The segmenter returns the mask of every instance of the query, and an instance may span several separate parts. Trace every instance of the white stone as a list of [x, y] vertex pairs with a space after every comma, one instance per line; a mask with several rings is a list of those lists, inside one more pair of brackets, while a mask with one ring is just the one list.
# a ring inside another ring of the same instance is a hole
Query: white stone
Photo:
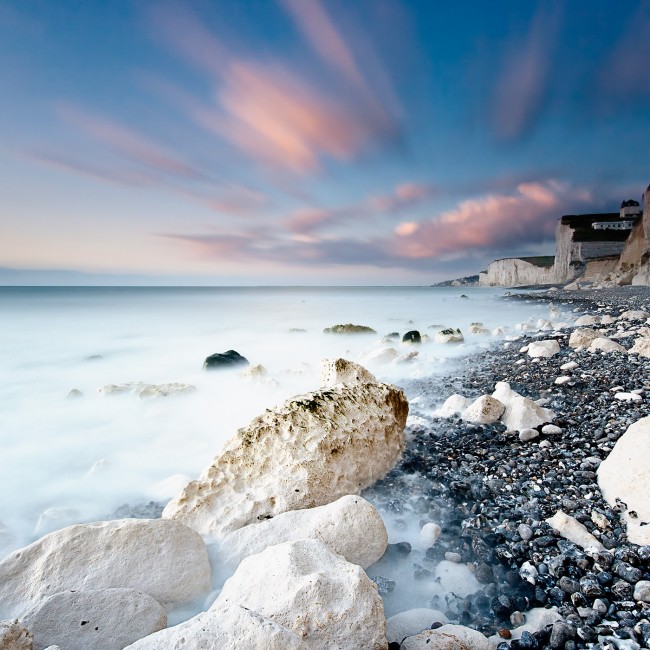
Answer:
[[373, 374], [359, 364], [341, 358], [335, 359], [324, 359], [321, 363], [320, 377], [322, 388], [330, 388], [339, 385], [377, 384], [377, 381]]
[[357, 494], [390, 471], [402, 452], [404, 443], [403, 431], [408, 413], [408, 403], [402, 391], [391, 385], [370, 383], [371, 373], [351, 362], [326, 362], [326, 380], [331, 387], [296, 397], [256, 418], [226, 443], [222, 451], [197, 480], [189, 483], [182, 492], [165, 507], [163, 517], [177, 520], [206, 535], [221, 537], [232, 531], [291, 510], [308, 508], [329, 503], [347, 494]]
[[511, 402], [513, 398], [517, 397], [521, 397], [521, 395], [515, 391], [511, 389], [509, 382], [497, 382], [495, 386], [495, 389], [491, 396], [503, 403], [507, 407]]
[[452, 561], [446, 559], [438, 563], [434, 571], [433, 580], [437, 582], [445, 592], [453, 592], [460, 597], [464, 597], [477, 591], [482, 587], [466, 564], [460, 562], [460, 556], [458, 562]]
[[518, 437], [521, 442], [528, 442], [535, 439], [539, 437], [539, 432], [535, 429], [531, 428], [527, 428], [520, 431]]
[[547, 435], [561, 435], [563, 431], [560, 427], [552, 424], [547, 424], [542, 427], [541, 432]]
[[[597, 471], [599, 486], [604, 497], [611, 506], [615, 507], [618, 498], [628, 506], [623, 515], [627, 526], [627, 535], [630, 542], [641, 545], [650, 544], [650, 491], [650, 416], [640, 419], [631, 425], [616, 443], [606, 459], [601, 463]], [[628, 515], [631, 511], [636, 512], [637, 517], [633, 518]]]
[[464, 420], [474, 423], [485, 424], [491, 424], [499, 420], [505, 410], [505, 405], [495, 398], [488, 395], [483, 395], [475, 400], [465, 411], [462, 416]]
[[650, 336], [643, 336], [636, 339], [632, 348], [627, 352], [630, 354], [636, 354], [642, 357], [646, 358], [650, 358]]
[[636, 583], [633, 596], [634, 600], [641, 601], [646, 603], [650, 603], [650, 581], [646, 580], [642, 580]]
[[563, 385], [571, 381], [572, 377], [564, 375], [565, 376], [561, 376], [557, 377], [554, 381], [554, 384], [559, 385]]
[[505, 335], [506, 331], [506, 327], [501, 326], [494, 328], [492, 331], [492, 336], [496, 337], [500, 337]]
[[[523, 625], [517, 627], [511, 630], [511, 639], [520, 639], [524, 631], [530, 632], [531, 634], [540, 631], [558, 621], [564, 620], [558, 612], [558, 607], [545, 608], [539, 607], [530, 610], [525, 613], [526, 621]], [[504, 640], [500, 637], [496, 635], [489, 638], [494, 647]]]
[[522, 365], [526, 363], [526, 360], [523, 358], [521, 358], [516, 361], [515, 360], [515, 365]]
[[386, 649], [385, 621], [382, 601], [375, 585], [359, 566], [348, 562], [336, 555], [324, 544], [316, 540], [307, 539], [270, 547], [261, 553], [244, 559], [235, 573], [225, 584], [210, 611], [228, 606], [240, 605], [260, 614], [293, 631], [300, 636], [309, 648], [348, 650], [352, 648]]
[[603, 316], [602, 315], [600, 322], [601, 325], [609, 325], [613, 324], [616, 320], [615, 318], [608, 314], [607, 314]]
[[206, 546], [200, 536], [194, 531], [176, 522], [163, 520], [126, 519], [72, 526], [49, 534], [26, 547], [13, 552], [0, 562], [0, 616], [19, 616], [45, 596], [68, 590], [123, 588], [131, 588], [150, 594], [165, 607], [190, 601], [204, 594], [209, 589], [211, 573]]
[[385, 347], [371, 352], [362, 357], [361, 362], [362, 364], [375, 365], [385, 365], [395, 360], [400, 355], [393, 347]]
[[523, 354], [527, 353], [529, 349], [529, 345], [523, 345], [519, 350], [519, 352]]
[[444, 613], [434, 609], [422, 608], [418, 608], [400, 612], [388, 618], [386, 622], [386, 634], [388, 642], [400, 643], [407, 637], [415, 635], [430, 628], [432, 624], [437, 622], [445, 624], [448, 620]]
[[539, 447], [542, 448], [549, 448], [552, 446], [549, 440], [543, 440], [539, 443]]
[[534, 585], [535, 585], [538, 576], [538, 572], [537, 568], [533, 564], [527, 561], [521, 565], [519, 572], [520, 577], [524, 580]]
[[240, 606], [235, 606], [202, 613], [176, 626], [168, 628], [144, 638], [129, 646], [124, 650], [306, 650], [310, 648], [297, 634], [261, 615]]
[[560, 533], [562, 537], [572, 542], [586, 550], [596, 550], [600, 552], [605, 550], [602, 544], [588, 531], [584, 525], [571, 516], [566, 514], [562, 510], [558, 510], [556, 514], [546, 520], [549, 525]]
[[119, 650], [141, 638], [165, 628], [167, 624], [167, 615], [161, 605], [149, 595], [130, 589], [66, 591], [49, 596], [36, 604], [21, 620], [33, 634], [34, 650], [40, 650], [52, 644], [57, 644], [68, 650], [86, 650], [90, 648], [100, 648], [104, 650]]
[[619, 318], [625, 320], [645, 320], [650, 316], [647, 312], [640, 310], [629, 310], [620, 314]]
[[456, 328], [450, 328], [439, 331], [435, 336], [435, 343], [460, 343], [464, 341], [464, 337], [460, 329]]
[[572, 348], [586, 348], [597, 338], [601, 337], [601, 333], [596, 330], [587, 328], [577, 328], [570, 334], [568, 345]]
[[642, 397], [638, 394], [631, 392], [617, 392], [614, 396], [615, 399], [622, 401], [629, 401], [638, 402], [642, 401]]
[[583, 315], [576, 320], [575, 325], [583, 327], [588, 327], [599, 324], [599, 320], [596, 316], [590, 315]]
[[539, 406], [533, 401], [522, 396], [518, 396], [513, 398], [506, 407], [505, 413], [502, 418], [502, 422], [511, 430], [521, 431], [524, 429], [535, 428], [554, 419], [555, 415], [552, 411]]
[[617, 352], [620, 353], [626, 353], [627, 351], [623, 346], [607, 338], [603, 337], [600, 337], [593, 340], [589, 346], [589, 351], [599, 350], [605, 353]]
[[242, 377], [251, 381], [257, 381], [264, 378], [268, 375], [268, 371], [262, 364], [256, 364], [247, 366], [241, 373]]
[[219, 559], [235, 567], [246, 557], [258, 553], [270, 546], [307, 538], [318, 539], [324, 543], [335, 553], [342, 556], [348, 561], [366, 568], [381, 558], [386, 549], [388, 541], [387, 532], [381, 517], [374, 506], [360, 496], [344, 496], [336, 501], [326, 505], [309, 509], [290, 511], [264, 521], [244, 527], [225, 536], [219, 546]]
[[469, 332], [475, 335], [490, 335], [490, 330], [482, 325], [481, 323], [474, 323], [470, 325]]
[[433, 630], [427, 630], [416, 635], [406, 638], [401, 646], [401, 650], [490, 650], [490, 644], [487, 637], [475, 630], [464, 626], [447, 624]]
[[29, 630], [16, 620], [0, 620], [0, 650], [32, 650], [33, 646], [33, 641], [32, 636]]
[[450, 417], [458, 414], [462, 415], [466, 409], [471, 404], [471, 400], [459, 394], [454, 394], [447, 399], [442, 406], [434, 411], [434, 415], [441, 417]]
[[560, 370], [564, 370], [565, 371], [569, 370], [574, 370], [578, 368], [578, 363], [574, 361], [570, 361], [560, 366]]
[[404, 364], [409, 363], [415, 360], [415, 358], [419, 355], [419, 351], [413, 350], [408, 352], [397, 357], [394, 361], [395, 364]]
[[423, 525], [420, 531], [418, 538], [419, 543], [422, 548], [427, 549], [434, 545], [441, 535], [441, 528], [437, 523], [430, 522]]

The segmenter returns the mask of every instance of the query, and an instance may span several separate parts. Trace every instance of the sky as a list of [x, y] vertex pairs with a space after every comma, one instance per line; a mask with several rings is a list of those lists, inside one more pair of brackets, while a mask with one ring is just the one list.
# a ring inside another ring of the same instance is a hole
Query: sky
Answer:
[[426, 0], [110, 0], [0, 0], [0, 284], [248, 284], [421, 285], [477, 273], [495, 258], [553, 253], [556, 221], [564, 214], [618, 210], [621, 200], [640, 197], [650, 181], [650, 0], [571, 2], [510, 0], [441, 2]]

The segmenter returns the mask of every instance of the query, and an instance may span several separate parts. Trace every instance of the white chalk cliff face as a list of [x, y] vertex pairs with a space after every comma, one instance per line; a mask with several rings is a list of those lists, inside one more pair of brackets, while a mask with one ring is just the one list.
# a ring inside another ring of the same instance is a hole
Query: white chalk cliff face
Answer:
[[510, 287], [541, 284], [549, 284], [555, 282], [555, 272], [553, 267], [540, 267], [521, 259], [513, 258], [508, 258], [494, 261], [488, 265], [486, 272], [479, 275], [479, 286], [499, 286]]
[[403, 433], [408, 413], [408, 403], [402, 391], [394, 386], [380, 383], [367, 371], [356, 364], [341, 359], [326, 361], [323, 374], [328, 385], [319, 390], [296, 397], [254, 419], [248, 427], [240, 429], [198, 479], [189, 483], [180, 494], [167, 505], [162, 517], [181, 522], [205, 535], [219, 537], [250, 524], [259, 522], [284, 512], [327, 504], [345, 495], [358, 494], [382, 477], [393, 467], [403, 450], [404, 442]]

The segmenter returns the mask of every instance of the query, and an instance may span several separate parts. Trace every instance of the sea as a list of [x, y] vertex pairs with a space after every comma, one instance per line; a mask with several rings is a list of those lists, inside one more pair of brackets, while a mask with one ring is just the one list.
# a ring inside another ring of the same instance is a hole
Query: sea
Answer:
[[[377, 350], [392, 345], [400, 355], [417, 349], [418, 356], [408, 364], [368, 365], [380, 380], [395, 383], [452, 371], [459, 358], [498, 344], [521, 323], [548, 316], [548, 304], [503, 300], [504, 289], [452, 287], [254, 287], [185, 288], [81, 287], [0, 287], [0, 556], [52, 531], [71, 524], [100, 520], [153, 502], [163, 505], [215, 458], [224, 442], [254, 417], [289, 397], [319, 388], [319, 366], [322, 358], [342, 357], [360, 362]], [[246, 378], [241, 369], [218, 372], [203, 371], [206, 356], [233, 349], [267, 371], [264, 377]], [[143, 399], [129, 390], [110, 394], [101, 387], [132, 382], [152, 384], [182, 383], [196, 387], [191, 393]], [[372, 327], [377, 334], [339, 335], [323, 333], [324, 328], [347, 322]], [[416, 330], [432, 339], [416, 347], [397, 340], [382, 342], [384, 335]], [[463, 344], [435, 343], [435, 333], [446, 327], [460, 328], [466, 336]], [[503, 326], [506, 335], [469, 335], [469, 325], [478, 321], [490, 330]]]

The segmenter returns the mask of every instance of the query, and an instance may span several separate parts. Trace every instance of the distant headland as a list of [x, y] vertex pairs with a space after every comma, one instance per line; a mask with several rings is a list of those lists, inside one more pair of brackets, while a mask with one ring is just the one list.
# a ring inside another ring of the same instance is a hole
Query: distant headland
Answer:
[[499, 286], [508, 287], [564, 284], [569, 289], [575, 289], [587, 284], [593, 288], [629, 285], [650, 285], [650, 184], [643, 195], [643, 208], [636, 200], [623, 200], [619, 212], [565, 215], [560, 218], [556, 230], [556, 251], [554, 256], [508, 258], [492, 261], [483, 273], [440, 284], [455, 286]]

